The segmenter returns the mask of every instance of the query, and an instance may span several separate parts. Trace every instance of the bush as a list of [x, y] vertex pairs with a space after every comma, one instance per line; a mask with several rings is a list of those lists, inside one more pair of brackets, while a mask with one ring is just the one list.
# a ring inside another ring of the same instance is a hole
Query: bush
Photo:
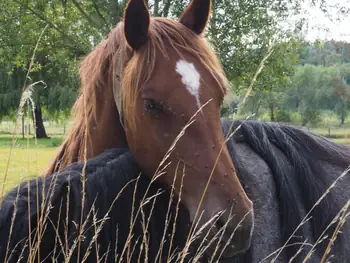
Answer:
[[280, 109], [276, 111], [276, 121], [279, 122], [291, 122], [291, 118], [290, 113], [283, 109]]

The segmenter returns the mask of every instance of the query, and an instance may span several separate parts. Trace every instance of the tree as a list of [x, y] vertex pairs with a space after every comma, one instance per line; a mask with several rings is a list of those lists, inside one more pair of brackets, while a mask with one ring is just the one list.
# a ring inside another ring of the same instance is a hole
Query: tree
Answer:
[[[61, 110], [57, 107], [48, 106], [48, 96], [53, 93], [57, 94], [57, 90], [51, 91], [56, 87], [66, 87], [74, 85], [75, 94], [78, 87], [77, 83], [76, 68], [76, 58], [86, 53], [91, 47], [86, 48], [86, 45], [79, 43], [79, 38], [72, 37], [72, 35], [84, 35], [82, 28], [75, 26], [71, 26], [67, 32], [62, 30], [57, 24], [61, 23], [58, 18], [65, 12], [60, 4], [55, 9], [55, 1], [49, 1], [46, 5], [41, 2], [31, 1], [21, 2], [15, 0], [6, 2], [7, 6], [1, 9], [1, 16], [0, 23], [3, 30], [0, 40], [0, 52], [7, 54], [1, 62], [3, 71], [1, 72], [2, 92], [0, 98], [0, 117], [8, 114], [17, 110], [19, 103], [21, 92], [23, 87], [42, 80], [46, 83], [47, 89], [40, 85], [36, 85], [33, 94], [33, 100], [35, 103], [35, 107], [33, 119], [36, 125], [36, 134], [37, 138], [43, 138], [47, 137], [43, 124], [42, 113], [42, 108], [50, 108], [49, 113]], [[35, 48], [36, 43], [43, 29], [48, 23], [50, 26], [44, 34], [41, 42], [35, 50], [35, 60], [27, 76], [31, 58]], [[76, 12], [66, 13], [71, 22], [78, 17]], [[60, 104], [64, 109], [72, 106], [72, 100], [63, 100], [63, 102], [70, 101], [64, 105]], [[61, 90], [61, 96], [66, 96], [73, 93]], [[69, 22], [65, 19], [61, 24]], [[70, 78], [74, 74], [74, 81]], [[51, 8], [47, 8], [50, 3]], [[63, 68], [68, 70], [60, 70]]]
[[[289, 118], [284, 108], [284, 101], [287, 93], [290, 87], [291, 79], [295, 72], [295, 67], [299, 61], [296, 52], [299, 45], [299, 41], [293, 40], [289, 40], [288, 42], [276, 44], [273, 52], [266, 62], [259, 76], [254, 84], [254, 88], [245, 105], [241, 105], [241, 112], [249, 112], [249, 114], [254, 114], [257, 118], [259, 115], [259, 111], [262, 107], [268, 110], [271, 121], [287, 121]], [[246, 95], [247, 89], [241, 89], [239, 92], [242, 98]]]
[[317, 66], [306, 64], [307, 65], [297, 67], [296, 73], [293, 77], [292, 82], [292, 91], [288, 97], [290, 107], [295, 107], [299, 112], [301, 116], [303, 126], [307, 125], [310, 122], [316, 122], [322, 110], [327, 109], [334, 109], [335, 105], [334, 99], [330, 99], [333, 93], [332, 86], [332, 77], [334, 74], [334, 67], [329, 67]]
[[[268, 107], [270, 114], [270, 120], [276, 121], [276, 110], [280, 105], [279, 91], [285, 88], [294, 72], [294, 67], [298, 62], [297, 49], [299, 42], [290, 31], [282, 30], [279, 25], [280, 21], [287, 17], [290, 10], [287, 2], [274, 0], [261, 2], [257, 0], [249, 1], [241, 0], [232, 2], [227, 0], [214, 0], [213, 14], [208, 33], [210, 40], [218, 54], [231, 84], [232, 89], [243, 98], [247, 92], [247, 88], [250, 86], [254, 76], [260, 67], [262, 69], [252, 88], [253, 92], [247, 102], [247, 107], [243, 106], [243, 111], [250, 107], [250, 113], [257, 115], [261, 107]], [[262, 66], [260, 63], [268, 58]]]
[[332, 86], [335, 96], [335, 100], [334, 98], [335, 104], [334, 108], [335, 112], [339, 115], [341, 125], [344, 125], [345, 119], [347, 117], [349, 109], [350, 109], [350, 65], [348, 64], [346, 65], [341, 66], [343, 67], [339, 67], [337, 74], [333, 74], [332, 81]]
[[[40, 120], [43, 114], [42, 109], [51, 119], [64, 114], [68, 116], [79, 85], [77, 69], [80, 58], [90, 52], [122, 18], [127, 0], [95, 0], [91, 1], [75, 0], [51, 0], [45, 1], [23, 0], [9, 0], [0, 3], [0, 112], [0, 117], [15, 113], [20, 97], [20, 91], [25, 81], [30, 58], [37, 40], [43, 28], [49, 25], [37, 50], [35, 62], [29, 76], [28, 84], [43, 80], [48, 87], [37, 86], [33, 94], [37, 110], [35, 119]], [[304, 24], [299, 22], [290, 30], [282, 30], [280, 23], [293, 13], [299, 13], [300, 1], [252, 0], [213, 0], [213, 12], [207, 35], [219, 56], [233, 89], [240, 95], [245, 93], [260, 63], [267, 53], [272, 44], [274, 47], [253, 87], [256, 105], [251, 110], [257, 112], [263, 107], [269, 108], [271, 120], [279, 120], [279, 115], [285, 106], [283, 91], [290, 87], [289, 82], [298, 58], [297, 53], [299, 41], [294, 38], [301, 30]], [[301, 58], [306, 65], [315, 57], [311, 51], [317, 53], [317, 58], [323, 61], [323, 65], [349, 61], [349, 46], [345, 43], [331, 42], [326, 45], [305, 45], [305, 53], [299, 52]], [[152, 15], [177, 18], [190, 0], [147, 0]], [[314, 5], [326, 10], [323, 0], [315, 0]], [[346, 13], [346, 9], [339, 9]]]
[[[285, 93], [290, 86], [291, 77], [294, 73], [295, 66], [299, 63], [300, 45], [302, 41], [302, 32], [305, 28], [305, 20], [301, 19], [295, 23], [294, 27], [287, 29], [281, 28], [281, 21], [285, 21], [288, 17], [301, 14], [300, 1], [263, 1], [254, 0], [250, 1], [240, 0], [235, 1], [223, 0], [214, 0], [213, 14], [208, 33], [210, 40], [218, 54], [231, 84], [233, 90], [243, 97], [247, 91], [247, 87], [251, 84], [254, 75], [272, 46], [273, 51], [267, 60], [253, 87], [253, 94], [247, 102], [253, 114], [257, 114], [261, 107], [268, 107], [270, 120], [289, 120], [283, 105]], [[323, 64], [340, 62], [340, 58], [332, 49], [331, 42], [324, 48], [320, 45], [318, 49], [314, 46], [315, 55], [305, 52], [312, 58], [319, 58]], [[312, 2], [313, 7], [319, 8], [326, 13], [329, 7], [321, 0]], [[341, 6], [337, 6], [338, 10], [347, 11]]]

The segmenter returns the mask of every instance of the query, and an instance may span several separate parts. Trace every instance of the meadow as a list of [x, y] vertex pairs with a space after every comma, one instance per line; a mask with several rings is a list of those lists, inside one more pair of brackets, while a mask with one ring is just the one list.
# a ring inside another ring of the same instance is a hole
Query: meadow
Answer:
[[[53, 158], [64, 137], [64, 133], [68, 131], [69, 125], [67, 129], [60, 124], [52, 123], [45, 123], [49, 139], [43, 139], [35, 140], [33, 135], [27, 135], [23, 139], [21, 133], [17, 135], [11, 151], [12, 140], [12, 136], [10, 132], [13, 127], [11, 123], [2, 123], [0, 126], [0, 180], [1, 190], [4, 186], [5, 193], [20, 183], [41, 174]], [[337, 143], [350, 146], [350, 128], [322, 128], [306, 128], [312, 132], [324, 136]]]
[[49, 139], [41, 139], [36, 141], [32, 138], [23, 139], [21, 138], [16, 140], [11, 151], [12, 137], [10, 134], [0, 134], [0, 183], [6, 192], [14, 187], [19, 183], [34, 177], [40, 175], [53, 158], [55, 153], [63, 138], [63, 136], [54, 136]]

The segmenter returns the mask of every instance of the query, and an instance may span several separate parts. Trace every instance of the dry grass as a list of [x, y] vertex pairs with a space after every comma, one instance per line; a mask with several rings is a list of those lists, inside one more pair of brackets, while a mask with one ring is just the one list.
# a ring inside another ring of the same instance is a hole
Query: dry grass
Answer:
[[[224, 250], [234, 235], [236, 230], [232, 231], [230, 239], [223, 246], [219, 246], [221, 240], [229, 220], [215, 235], [211, 235], [211, 231], [215, 223], [225, 211], [220, 212], [203, 225], [197, 225], [201, 218], [200, 209], [202, 202], [215, 167], [214, 166], [199, 204], [185, 247], [181, 251], [171, 250], [170, 254], [166, 255], [168, 263], [173, 259], [180, 263], [184, 262], [191, 246], [196, 241], [200, 242], [196, 253], [190, 262], [198, 262], [210, 246], [213, 248], [210, 262], [216, 262], [221, 257]], [[147, 196], [148, 188], [135, 215], [130, 221], [129, 232], [127, 240], [123, 247], [121, 255], [116, 255], [120, 263], [125, 254], [128, 262], [135, 250], [133, 243], [138, 243], [142, 247], [141, 251], [145, 251], [146, 259], [149, 246], [149, 234], [147, 230], [150, 222], [150, 216], [147, 217], [143, 210], [146, 204], [152, 204], [151, 213], [157, 199], [161, 194], [160, 192], [150, 197]], [[90, 241], [87, 252], [82, 257], [84, 262], [87, 258], [93, 249], [97, 250], [98, 248], [96, 241], [105, 223], [109, 218], [109, 212], [102, 218], [97, 218], [96, 211], [99, 209], [93, 205], [88, 214], [84, 221], [82, 215], [79, 227], [79, 236], [74, 241], [70, 247], [68, 247], [68, 232], [65, 228], [65, 240], [60, 240], [58, 233], [55, 238], [56, 244], [56, 249], [62, 250], [65, 258], [65, 262], [69, 262], [72, 255], [76, 249], [80, 252], [80, 243], [86, 232], [88, 227], [87, 222], [91, 217], [95, 234]], [[33, 262], [38, 254], [42, 240], [46, 225], [55, 223], [50, 221], [48, 217], [51, 207], [48, 205], [53, 195], [47, 197], [44, 202], [39, 208], [39, 203], [37, 199], [37, 210], [39, 213], [36, 229], [29, 229], [28, 235], [33, 232], [34, 238], [25, 241], [30, 250], [30, 255], [26, 262]], [[323, 258], [321, 262], [324, 262], [336, 238], [349, 215], [349, 201], [340, 212], [338, 216], [332, 221], [330, 225], [337, 224], [334, 232], [329, 242]], [[172, 144], [151, 181], [151, 185], [158, 178], [164, 174], [164, 171], [169, 164], [168, 159], [188, 127], [195, 121], [194, 118], [201, 109], [191, 118], [191, 119]], [[8, 176], [11, 165], [15, 159], [16, 153], [14, 149], [16, 135], [14, 132], [13, 140], [5, 167], [5, 172], [3, 180], [2, 193], [4, 192], [4, 185], [9, 187]], [[270, 254], [264, 259], [275, 257], [270, 261], [275, 263], [278, 257], [286, 247], [293, 245], [301, 245], [301, 249], [305, 246], [316, 246], [325, 238], [321, 236], [316, 244], [308, 244], [306, 241], [298, 244], [288, 244], [289, 240], [278, 250]], [[142, 216], [143, 234], [140, 240], [134, 240], [133, 231], [138, 215]], [[296, 230], [307, 221], [310, 213], [341, 179], [346, 175], [349, 170], [347, 170], [333, 183], [302, 221]], [[168, 210], [165, 221], [165, 227], [170, 229], [171, 235], [169, 241], [172, 247], [176, 224], [170, 225], [170, 207], [171, 203], [169, 203]], [[34, 157], [33, 153], [36, 152], [36, 160], [45, 163], [47, 163], [43, 155], [38, 154], [40, 149], [26, 149], [27, 156]], [[181, 190], [183, 185], [183, 179], [186, 175], [185, 167], [181, 172], [177, 169], [174, 179], [171, 193], [171, 197], [174, 197], [174, 186], [177, 176], [181, 175]], [[272, 52], [272, 48], [260, 65], [252, 81], [251, 88], [263, 67], [264, 62]], [[157, 258], [159, 262], [163, 252], [163, 246], [167, 237], [163, 235]], [[83, 189], [82, 198], [82, 203], [84, 203], [85, 171], [85, 165], [82, 174]], [[178, 215], [179, 205], [181, 201], [181, 191], [176, 206], [175, 222]], [[23, 167], [23, 178], [26, 178], [26, 173], [32, 174], [32, 170], [27, 167]], [[12, 218], [12, 225], [10, 232], [9, 240], [11, 240], [13, 223], [16, 216], [17, 211], [15, 208]], [[68, 208], [65, 215], [59, 213], [59, 218], [64, 217], [68, 226]], [[96, 258], [96, 262], [103, 262], [107, 259], [104, 256]], [[110, 211], [114, 203], [122, 193], [123, 189], [114, 200], [109, 210]], [[55, 189], [55, 182], [53, 181], [49, 188]], [[69, 188], [68, 190], [67, 206], [69, 209]], [[7, 260], [11, 255], [11, 251], [7, 250]], [[39, 172], [38, 167], [41, 165], [36, 165], [35, 174]], [[138, 180], [137, 178], [134, 192], [136, 194]], [[28, 158], [28, 163], [33, 164], [32, 160]], [[309, 255], [305, 258], [304, 262], [308, 261]], [[230, 213], [229, 221], [234, 216]], [[135, 203], [135, 194], [134, 194], [133, 207]], [[44, 193], [36, 193], [37, 196]], [[16, 170], [12, 173], [19, 173]], [[118, 231], [115, 236], [118, 238]], [[51, 158], [47, 154], [46, 158]], [[87, 160], [85, 155], [85, 164]], [[35, 50], [32, 57], [34, 58]], [[200, 108], [204, 108], [205, 104]], [[39, 258], [38, 261], [43, 260]], [[169, 201], [172, 202], [173, 198]]]
[[[189, 253], [189, 248], [197, 239], [202, 238], [200, 245], [196, 253], [191, 262], [198, 262], [203, 255], [208, 249], [210, 245], [214, 245], [214, 251], [210, 262], [215, 262], [215, 256], [222, 257], [223, 248], [217, 245], [221, 240], [221, 238], [227, 224], [215, 236], [208, 240], [209, 234], [215, 223], [222, 214], [219, 213], [204, 225], [200, 227], [194, 223], [192, 232], [184, 249], [167, 255], [168, 261], [175, 258], [177, 262], [184, 262], [185, 256]], [[34, 240], [28, 240], [27, 243], [33, 252], [27, 262], [34, 262], [35, 256], [40, 248], [40, 244], [46, 224], [55, 222], [48, 222], [49, 207], [42, 206], [38, 222], [38, 228], [29, 232], [36, 231], [36, 236]], [[147, 198], [145, 195], [136, 214], [141, 213], [143, 220], [143, 226], [144, 232], [142, 240], [138, 240], [142, 247], [142, 250], [147, 251], [148, 247], [148, 237], [149, 233], [147, 231], [150, 220], [150, 215], [146, 218], [142, 207], [150, 203], [154, 206], [161, 193], [155, 195]], [[349, 201], [327, 228], [334, 224], [338, 224], [329, 242], [327, 249], [321, 262], [324, 262], [336, 238], [349, 215]], [[99, 208], [93, 206], [91, 209], [87, 218], [92, 217], [96, 234], [90, 242], [88, 251], [83, 256], [83, 263], [87, 258], [92, 249], [96, 249], [96, 240], [108, 217], [108, 213], [101, 219], [96, 218], [96, 210]], [[274, 256], [271, 262], [275, 262], [282, 251], [287, 247], [293, 245], [300, 245], [300, 252], [304, 246], [313, 247], [303, 262], [307, 262], [313, 252], [315, 247], [326, 238], [322, 234], [315, 244], [310, 244], [305, 241], [304, 243], [290, 244], [287, 242], [278, 250], [266, 257], [263, 261]], [[134, 251], [133, 242], [133, 229], [137, 215], [131, 221], [129, 228], [129, 236], [123, 249], [123, 253], [117, 257], [120, 259], [125, 255], [130, 259]], [[79, 239], [74, 241], [72, 246], [67, 248], [64, 244], [68, 240], [57, 240], [57, 249], [61, 249], [65, 252], [66, 262], [69, 262], [74, 250], [78, 248]], [[153, 182], [163, 174], [164, 170], [169, 163], [166, 162], [172, 151], [176, 146], [176, 142], [182, 138], [186, 128], [184, 130], [179, 136], [176, 141], [169, 150], [160, 167], [152, 181]], [[339, 181], [346, 176], [350, 169], [341, 174], [337, 179], [327, 190], [313, 208], [314, 209]], [[169, 224], [171, 202], [169, 206], [165, 224], [166, 228], [170, 227], [171, 232], [174, 233], [176, 227], [175, 222], [171, 227]], [[87, 220], [81, 223], [80, 237], [84, 237], [84, 234], [87, 229]], [[159, 250], [158, 261], [161, 257], [163, 252], [162, 248], [165, 241], [165, 236], [163, 236], [163, 241]], [[177, 171], [177, 176], [180, 174], [182, 183], [186, 172], [184, 168], [182, 171]], [[295, 231], [309, 219], [310, 211]], [[104, 262], [105, 258], [97, 258], [95, 262]], [[181, 198], [181, 194], [176, 205], [178, 211]], [[13, 222], [16, 216], [16, 209], [13, 215]], [[172, 244], [174, 234], [169, 238]], [[121, 193], [119, 194], [113, 203], [119, 198]], [[137, 182], [134, 190], [137, 191]], [[172, 190], [171, 197], [175, 196]], [[12, 254], [8, 251], [8, 257]], [[227, 138], [228, 140], [235, 131]], [[66, 217], [66, 222], [70, 219]], [[32, 149], [36, 151], [41, 149]], [[189, 125], [194, 122], [190, 121]], [[47, 201], [49, 203], [50, 196]], [[235, 234], [233, 230], [232, 236]], [[176, 179], [175, 175], [174, 184]]]
[[[230, 240], [223, 247], [219, 245], [223, 233], [226, 229], [227, 224], [212, 237], [210, 233], [216, 221], [220, 218], [223, 211], [210, 220], [203, 226], [199, 227], [197, 221], [194, 221], [186, 245], [183, 250], [171, 253], [167, 257], [169, 263], [171, 259], [176, 259], [176, 262], [184, 262], [185, 258], [188, 254], [190, 246], [199, 239], [201, 240], [197, 251], [191, 262], [198, 262], [211, 245], [215, 247], [210, 262], [216, 262], [216, 256], [221, 257], [224, 249]], [[76, 239], [71, 247], [66, 247], [67, 240], [57, 240], [57, 249], [62, 249], [65, 253], [66, 262], [69, 262], [74, 250], [79, 248], [79, 240], [84, 237], [87, 227], [87, 220], [92, 217], [95, 230], [95, 234], [90, 242], [88, 251], [83, 255], [83, 263], [87, 258], [92, 249], [96, 249], [96, 240], [108, 217], [108, 213], [101, 219], [96, 218], [96, 211], [99, 207], [92, 207], [86, 220], [81, 222], [79, 236], [80, 238]], [[137, 215], [141, 214], [143, 219], [143, 227], [144, 231], [142, 239], [138, 241], [142, 248], [146, 252], [149, 246], [148, 242], [149, 234], [147, 231], [150, 221], [150, 215], [146, 218], [143, 209], [144, 206], [151, 203], [153, 208], [157, 199], [161, 193], [155, 195], [150, 197], [146, 197], [147, 191], [134, 218], [131, 218], [131, 223], [129, 227], [129, 234], [121, 255], [118, 255], [119, 263], [124, 254], [130, 259], [134, 251], [133, 242], [133, 229], [136, 221]], [[34, 262], [35, 257], [40, 248], [40, 245], [46, 224], [55, 222], [48, 222], [49, 206], [42, 205], [41, 209], [38, 206], [38, 211], [42, 211], [39, 217], [38, 224], [38, 228], [29, 232], [36, 231], [35, 240], [28, 240], [27, 243], [30, 248], [31, 254], [27, 262]], [[322, 262], [325, 260], [336, 238], [349, 215], [349, 201], [328, 227], [334, 224], [337, 224], [336, 230], [330, 240]], [[169, 164], [167, 160], [176, 146], [176, 144], [184, 134], [186, 130], [194, 121], [192, 118], [176, 139], [165, 156], [151, 182], [151, 184], [162, 175]], [[289, 240], [278, 250], [266, 257], [263, 261], [274, 256], [271, 262], [276, 262], [278, 257], [286, 247], [293, 245], [301, 245], [299, 252], [306, 246], [312, 247], [304, 262], [308, 260], [313, 252], [315, 247], [326, 238], [321, 235], [318, 241], [314, 244], [305, 243], [289, 244]], [[349, 168], [331, 185], [302, 221], [296, 230], [308, 221], [310, 213], [335, 186], [349, 172]], [[170, 232], [173, 233], [169, 240], [172, 244], [176, 227], [175, 223], [171, 226], [169, 225], [170, 217], [170, 207], [171, 203], [169, 203], [168, 211], [165, 224], [166, 228], [170, 227]], [[177, 170], [173, 183], [172, 190], [176, 179], [179, 174], [182, 183], [186, 174], [185, 167], [182, 171]], [[163, 252], [163, 246], [166, 238], [163, 234], [163, 237], [157, 258], [159, 261]], [[176, 206], [178, 212], [181, 199], [181, 191]], [[26, 149], [27, 154], [31, 155], [31, 150], [38, 152], [40, 149]], [[239, 127], [225, 139], [228, 140], [237, 131]], [[104, 257], [96, 259], [96, 262], [104, 262]], [[13, 215], [13, 222], [16, 216], [16, 209]], [[196, 217], [200, 217], [198, 208]], [[113, 203], [119, 198], [121, 193], [119, 194]], [[46, 200], [46, 204], [50, 201], [50, 197]], [[137, 190], [137, 182], [135, 188], [135, 194]], [[174, 197], [173, 190], [170, 197]], [[233, 238], [235, 231], [233, 231], [231, 237]], [[177, 212], [174, 219], [176, 223]], [[7, 258], [11, 255], [9, 250]], [[68, 222], [69, 218], [64, 218]]]

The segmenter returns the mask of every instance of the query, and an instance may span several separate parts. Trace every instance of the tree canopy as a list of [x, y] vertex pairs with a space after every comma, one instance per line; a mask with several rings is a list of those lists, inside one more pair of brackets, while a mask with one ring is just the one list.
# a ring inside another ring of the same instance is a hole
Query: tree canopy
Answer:
[[[347, 66], [339, 70], [337, 65], [347, 65], [350, 60], [350, 43], [333, 41], [310, 43], [302, 39], [300, 33], [304, 27], [304, 20], [298, 20], [292, 28], [284, 29], [280, 23], [292, 15], [300, 13], [301, 0], [270, 0], [266, 1], [256, 0], [213, 0], [213, 13], [207, 33], [210, 42], [218, 55], [231, 84], [235, 99], [233, 103], [238, 103], [246, 92], [258, 68], [262, 69], [253, 86], [253, 92], [242, 111], [258, 113], [263, 107], [269, 110], [272, 120], [278, 120], [278, 113], [289, 108], [292, 103], [287, 104], [283, 102], [291, 97], [287, 94], [300, 91], [307, 92], [302, 84], [320, 88], [321, 83], [327, 87], [327, 96], [331, 96], [335, 104], [327, 107], [344, 115], [347, 111], [347, 96], [338, 94], [349, 94], [343, 91], [348, 89]], [[62, 115], [68, 117], [79, 87], [79, 79], [77, 71], [80, 59], [92, 50], [122, 18], [126, 0], [51, 0], [45, 1], [23, 0], [7, 0], [0, 2], [0, 118], [14, 116], [18, 106], [23, 85], [42, 81], [47, 85], [37, 85], [32, 97], [39, 110], [43, 109], [48, 118], [56, 119]], [[152, 15], [177, 18], [190, 0], [148, 0], [148, 4]], [[36, 50], [34, 63], [26, 80], [31, 57], [39, 37], [45, 27], [47, 27]], [[314, 6], [327, 12], [326, 1], [316, 0]], [[348, 10], [339, 5], [338, 11], [344, 15]], [[306, 79], [305, 75], [312, 74], [307, 82], [300, 83], [300, 79]], [[300, 99], [295, 105], [311, 104]], [[331, 72], [327, 75], [320, 67], [333, 67], [324, 71]], [[302, 115], [308, 110], [299, 110]], [[322, 77], [322, 81], [317, 80], [316, 76]], [[291, 101], [297, 101], [295, 94]], [[325, 74], [332, 79], [324, 79]], [[272, 46], [272, 52], [267, 56]], [[265, 63], [260, 65], [265, 58]]]

